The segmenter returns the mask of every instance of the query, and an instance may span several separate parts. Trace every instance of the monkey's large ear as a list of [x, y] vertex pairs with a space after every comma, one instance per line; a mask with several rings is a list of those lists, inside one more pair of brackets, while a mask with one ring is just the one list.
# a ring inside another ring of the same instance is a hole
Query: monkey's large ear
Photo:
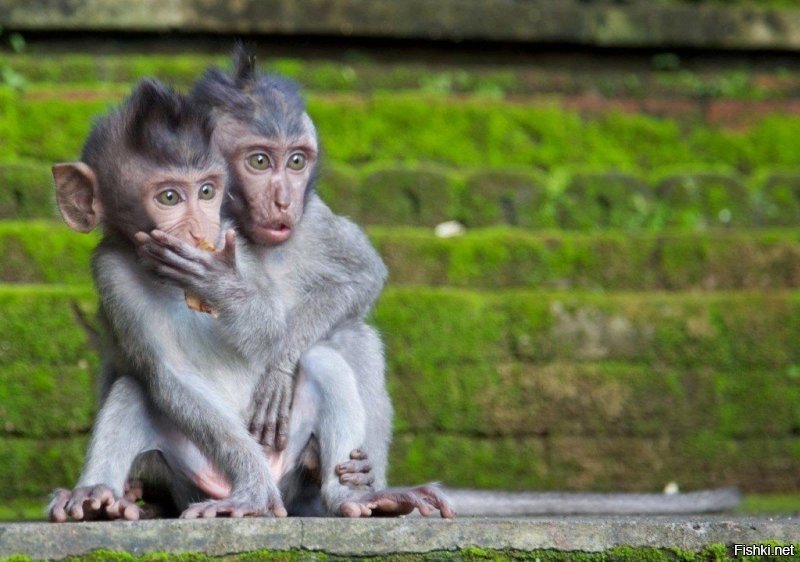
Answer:
[[52, 173], [55, 181], [57, 205], [64, 220], [69, 227], [79, 232], [89, 232], [97, 226], [102, 218], [102, 208], [97, 191], [97, 178], [91, 167], [82, 162], [56, 163], [52, 168]]

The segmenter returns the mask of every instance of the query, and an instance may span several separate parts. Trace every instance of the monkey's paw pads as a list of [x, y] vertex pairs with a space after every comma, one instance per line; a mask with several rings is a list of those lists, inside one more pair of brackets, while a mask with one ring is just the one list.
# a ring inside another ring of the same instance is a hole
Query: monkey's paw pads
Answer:
[[223, 500], [213, 500], [191, 504], [179, 517], [186, 519], [224, 517], [241, 518], [247, 516], [270, 516], [283, 517], [287, 516], [287, 512], [281, 503], [273, 504], [267, 507], [266, 503], [244, 500], [225, 499]]
[[339, 509], [340, 516], [349, 517], [394, 517], [406, 515], [413, 512], [416, 508], [422, 516], [428, 516], [438, 509], [443, 518], [451, 518], [455, 517], [455, 512], [447, 499], [436, 485], [426, 485], [413, 488], [386, 489], [368, 494], [360, 498], [343, 502]]
[[109, 487], [101, 484], [94, 486], [80, 487], [71, 491], [62, 489], [55, 492], [49, 507], [49, 517], [52, 522], [65, 522], [68, 517], [78, 521], [105, 519], [117, 519], [138, 520], [140, 515], [139, 506], [125, 498], [117, 498]]

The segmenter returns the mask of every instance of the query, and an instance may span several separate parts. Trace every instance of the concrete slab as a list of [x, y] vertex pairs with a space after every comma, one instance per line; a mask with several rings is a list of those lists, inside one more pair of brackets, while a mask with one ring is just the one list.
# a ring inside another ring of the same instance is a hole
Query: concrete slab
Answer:
[[394, 553], [422, 553], [475, 547], [490, 550], [510, 549], [524, 551], [543, 549], [598, 552], [620, 546], [682, 549], [695, 552], [711, 544], [761, 544], [768, 541], [800, 544], [800, 519], [789, 517], [686, 516], [612, 517], [588, 517], [506, 518], [459, 518], [452, 520], [414, 518], [353, 520], [327, 518], [175, 520], [49, 524], [45, 523], [0, 523], [0, 558], [20, 553], [35, 559], [60, 559], [72, 555], [83, 555], [98, 549], [121, 550], [132, 554], [198, 552], [214, 556], [261, 550], [298, 550], [317, 551], [335, 555], [370, 556]]

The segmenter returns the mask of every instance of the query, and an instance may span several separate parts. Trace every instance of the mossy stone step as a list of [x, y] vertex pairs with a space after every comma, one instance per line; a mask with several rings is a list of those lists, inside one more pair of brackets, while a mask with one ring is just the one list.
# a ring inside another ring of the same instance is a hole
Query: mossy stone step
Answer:
[[[390, 269], [390, 285], [439, 285], [491, 289], [518, 287], [557, 289], [571, 288], [617, 290], [764, 290], [800, 288], [800, 230], [730, 230], [645, 232], [603, 231], [588, 233], [551, 230], [539, 231], [508, 228], [470, 229], [465, 236], [438, 239], [432, 229], [397, 227], [367, 227], [368, 234]], [[82, 284], [91, 283], [90, 257], [99, 236], [75, 233], [59, 222], [36, 220], [32, 221], [0, 221], [0, 282]]]
[[[713, 228], [800, 226], [800, 170], [762, 170], [748, 177], [726, 168], [688, 165], [682, 169], [657, 170], [648, 176], [610, 169], [603, 171], [590, 168], [560, 168], [549, 173], [520, 169], [461, 169], [427, 165], [374, 165], [355, 167], [331, 164], [322, 167], [318, 190], [334, 210], [366, 225], [397, 225], [433, 227], [446, 220], [457, 220], [470, 227], [501, 225], [538, 229], [555, 228], [574, 230], [622, 229], [659, 231], [667, 229], [698, 230]], [[50, 164], [36, 161], [0, 162], [0, 219], [57, 217]]]
[[[375, 162], [399, 162], [407, 164], [433, 162], [451, 166], [479, 166], [493, 169], [520, 166], [551, 170], [564, 165], [649, 172], [661, 167], [694, 163], [709, 166], [723, 165], [746, 172], [765, 167], [796, 166], [800, 158], [800, 144], [795, 135], [800, 117], [780, 114], [757, 118], [743, 130], [731, 131], [724, 127], [696, 122], [685, 124], [673, 119], [611, 111], [589, 116], [563, 107], [555, 101], [532, 101], [510, 102], [477, 96], [453, 96], [418, 93], [379, 93], [368, 95], [309, 96], [308, 107], [320, 133], [326, 156], [331, 162], [358, 165]], [[125, 90], [55, 90], [21, 95], [7, 88], [0, 88], [0, 160], [32, 159], [48, 162], [76, 160], [93, 120], [122, 99]]]
[[[800, 421], [796, 410], [800, 328], [800, 300], [796, 293], [762, 294], [589, 295], [518, 291], [489, 295], [465, 290], [387, 289], [373, 316], [386, 341], [391, 390], [396, 398], [398, 430], [439, 430], [487, 435], [521, 435], [632, 432], [641, 436], [708, 428], [733, 436], [760, 434], [789, 435]], [[98, 358], [84, 324], [92, 321], [95, 304], [91, 288], [0, 286], [0, 409], [4, 422], [0, 434], [40, 438], [87, 431], [90, 423]]]

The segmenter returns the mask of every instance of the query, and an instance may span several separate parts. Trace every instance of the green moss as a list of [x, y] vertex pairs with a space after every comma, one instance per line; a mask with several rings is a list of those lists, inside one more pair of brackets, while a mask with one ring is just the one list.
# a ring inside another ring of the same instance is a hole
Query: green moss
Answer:
[[[767, 166], [794, 166], [800, 159], [800, 143], [795, 135], [798, 117], [765, 118], [740, 133], [697, 123], [682, 129], [674, 119], [616, 113], [587, 117], [561, 107], [533, 102], [510, 104], [480, 96], [456, 97], [400, 92], [368, 95], [309, 95], [309, 107], [332, 162], [360, 165], [371, 161], [415, 165], [427, 162], [456, 166], [498, 168], [518, 166], [551, 169], [560, 166], [578, 166], [636, 172], [684, 163], [725, 166], [746, 172]], [[0, 117], [0, 157], [6, 160], [29, 158], [50, 162], [75, 159], [93, 119], [119, 100], [126, 89], [57, 90], [49, 86], [48, 91], [32, 90], [25, 98], [4, 89]]]
[[662, 211], [666, 225], [699, 229], [715, 226], [751, 226], [756, 222], [755, 196], [735, 174], [721, 170], [709, 169], [705, 171], [682, 171], [678, 173], [665, 174], [657, 183], [656, 189], [659, 199], [664, 206]]
[[476, 227], [503, 224], [513, 226], [541, 228], [554, 225], [543, 208], [546, 200], [546, 183], [541, 174], [526, 170], [506, 170], [504, 171], [480, 171], [470, 174], [461, 193], [460, 202], [456, 217], [468, 227]]
[[56, 214], [54, 198], [53, 182], [49, 167], [36, 163], [19, 163], [17, 164], [0, 164], [0, 219], [54, 216]]
[[800, 172], [765, 170], [755, 176], [755, 183], [761, 198], [761, 215], [760, 219], [762, 224], [779, 226], [786, 225], [800, 225]]
[[451, 173], [434, 167], [387, 167], [383, 166], [373, 171], [367, 169], [361, 183], [362, 188], [359, 194], [360, 206], [359, 218], [366, 224], [391, 224], [425, 226], [432, 227], [452, 217], [452, 204], [455, 179]]
[[572, 175], [565, 189], [557, 198], [556, 213], [558, 224], [561, 228], [594, 229], [614, 228], [631, 229], [639, 229], [650, 226], [653, 222], [654, 204], [650, 187], [640, 179], [629, 174], [615, 172], [595, 173], [578, 173]]
[[749, 494], [745, 495], [741, 504], [737, 509], [738, 512], [748, 514], [788, 514], [786, 513], [800, 514], [800, 494], [794, 493], [789, 493], [779, 494]]
[[505, 315], [495, 299], [477, 293], [430, 289], [396, 289], [385, 291], [374, 314], [375, 322], [383, 333], [389, 357], [412, 370], [418, 367], [439, 366], [458, 361], [462, 362], [489, 363], [509, 357], [509, 351], [506, 344]]
[[[291, 562], [299, 560], [320, 561], [342, 561], [346, 560], [378, 562], [382, 561], [409, 562], [457, 561], [463, 562], [516, 560], [534, 562], [733, 562], [732, 550], [721, 544], [711, 544], [697, 551], [684, 550], [679, 548], [663, 549], [648, 547], [616, 547], [600, 552], [545, 550], [520, 551], [511, 549], [499, 550], [469, 547], [452, 550], [418, 553], [359, 556], [339, 556], [318, 552], [290, 550], [286, 551], [264, 550], [221, 556], [211, 556], [201, 553], [161, 554], [146, 554], [138, 556], [126, 552], [107, 550], [99, 550], [84, 556], [72, 556], [64, 559], [69, 562], [119, 561], [124, 562], [151, 562], [165, 560], [176, 560], [182, 562], [194, 562], [217, 561], [224, 562], [274, 560]], [[2, 562], [27, 562], [32, 559], [21, 555], [2, 559]]]
[[87, 358], [87, 336], [80, 326], [73, 307], [77, 305], [91, 320], [95, 303], [92, 290], [82, 287], [73, 289], [17, 287], [0, 286], [0, 309], [4, 311], [0, 318], [0, 368], [6, 369], [15, 364], [22, 363], [57, 365], [76, 365]]
[[0, 521], [43, 521], [46, 517], [45, 510], [46, 500], [43, 496], [36, 498], [20, 498], [6, 499], [0, 506]]
[[508, 437], [491, 439], [449, 435], [429, 434], [420, 435], [406, 434], [395, 435], [390, 452], [389, 466], [390, 470], [389, 479], [394, 484], [415, 484], [426, 481], [444, 481], [450, 486], [478, 488], [517, 489], [539, 489], [552, 487], [551, 476], [546, 465], [546, 447], [543, 439], [535, 437], [519, 438]]
[[46, 503], [45, 497], [56, 487], [68, 487], [74, 484], [82, 465], [88, 439], [84, 437], [42, 440], [0, 437], [0, 475], [6, 484], [0, 492], [1, 498], [41, 497], [43, 508]]
[[320, 175], [317, 191], [320, 196], [331, 208], [335, 213], [352, 218], [353, 220], [360, 221], [361, 217], [360, 192], [361, 187], [360, 178], [356, 170], [349, 166], [332, 164], [323, 164]]
[[20, 361], [2, 365], [2, 381], [0, 385], [0, 416], [3, 420], [0, 435], [7, 434], [29, 437], [41, 437], [72, 434], [88, 431], [91, 426], [95, 396], [94, 375], [97, 371], [98, 363], [94, 354], [87, 351], [85, 359], [80, 359], [76, 365], [63, 365], [37, 364], [30, 361]]
[[74, 232], [59, 222], [47, 221], [2, 221], [0, 225], [0, 260], [5, 266], [0, 273], [0, 282], [56, 283], [74, 284], [91, 282], [90, 256], [99, 239], [99, 234], [88, 235]]

